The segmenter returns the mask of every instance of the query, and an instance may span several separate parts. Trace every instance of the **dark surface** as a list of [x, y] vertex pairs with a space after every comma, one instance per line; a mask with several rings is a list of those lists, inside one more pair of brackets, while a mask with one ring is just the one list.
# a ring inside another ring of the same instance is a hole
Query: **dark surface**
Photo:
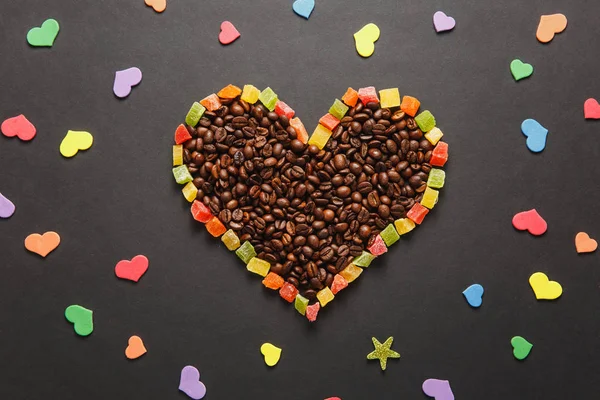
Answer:
[[[210, 399], [321, 399], [331, 396], [353, 399], [424, 399], [420, 384], [429, 377], [449, 379], [457, 399], [560, 399], [589, 397], [600, 390], [597, 308], [600, 301], [598, 255], [576, 255], [572, 238], [579, 230], [600, 238], [597, 175], [599, 121], [583, 121], [583, 100], [600, 95], [597, 12], [597, 0], [559, 1], [320, 1], [308, 22], [292, 13], [291, 1], [171, 0], [162, 16], [143, 5], [143, 0], [3, 1], [0, 10], [1, 120], [23, 112], [39, 129], [31, 144], [0, 137], [0, 190], [18, 206], [14, 217], [0, 222], [0, 399], [184, 399], [177, 389], [181, 368], [189, 363], [199, 368]], [[237, 259], [193, 221], [170, 171], [172, 135], [192, 102], [230, 83], [272, 87], [301, 117], [309, 130], [348, 86], [399, 87], [402, 94], [413, 94], [435, 115], [450, 144], [451, 160], [441, 202], [415, 233], [395, 246], [322, 312], [313, 326], [251, 276]], [[514, 230], [510, 223], [514, 213], [535, 207], [548, 220], [549, 230], [541, 239]], [[569, 19], [568, 29], [546, 46], [535, 41], [538, 16], [562, 11]], [[29, 233], [59, 231], [63, 244], [45, 260], [24, 250], [22, 241]], [[96, 328], [90, 338], [78, 338], [62, 314], [70, 303], [93, 309]], [[52, 49], [30, 48], [25, 41], [27, 30], [53, 16], [62, 28]], [[564, 286], [563, 296], [555, 302], [536, 302], [527, 277], [541, 270]], [[92, 131], [95, 146], [71, 159], [61, 158], [57, 147], [68, 129]], [[527, 150], [519, 123], [533, 117], [550, 130], [546, 151], [536, 156]], [[115, 263], [142, 253], [150, 258], [150, 269], [137, 285], [116, 279]], [[136, 65], [144, 72], [143, 82], [122, 102], [112, 94], [114, 71]], [[364, 60], [356, 54], [352, 34], [371, 21], [382, 29], [373, 57]], [[367, 361], [373, 335], [382, 341], [392, 334], [401, 359], [390, 361], [384, 374], [376, 361]], [[138, 361], [126, 361], [123, 351], [131, 334], [140, 334], [150, 352]], [[263, 362], [258, 348], [266, 340], [284, 348], [281, 362], [271, 370]], [[474, 282], [486, 287], [482, 309], [471, 310], [460, 292]], [[524, 363], [513, 359], [509, 338], [521, 334], [535, 345]], [[516, 83], [509, 73], [509, 62], [516, 57], [535, 65], [533, 77]], [[454, 32], [436, 35], [430, 19], [440, 9], [458, 20]], [[218, 43], [219, 24], [231, 19], [243, 36], [226, 48]]]

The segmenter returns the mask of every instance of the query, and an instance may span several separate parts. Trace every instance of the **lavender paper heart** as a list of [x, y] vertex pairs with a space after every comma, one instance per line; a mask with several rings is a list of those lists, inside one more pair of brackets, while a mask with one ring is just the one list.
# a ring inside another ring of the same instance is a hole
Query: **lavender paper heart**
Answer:
[[122, 98], [127, 97], [131, 93], [132, 87], [138, 85], [141, 81], [142, 77], [142, 73], [140, 69], [136, 67], [132, 67], [127, 69], [116, 72], [115, 77], [113, 88], [113, 92], [117, 97]]
[[206, 388], [204, 384], [200, 381], [200, 373], [195, 367], [191, 366], [185, 366], [181, 372], [179, 390], [183, 392], [192, 399], [197, 400], [201, 399], [205, 396], [206, 392]]
[[423, 391], [427, 396], [435, 398], [435, 400], [454, 400], [454, 396], [452, 391], [450, 387], [449, 381], [430, 378], [430, 379], [425, 380], [422, 386]]
[[8, 218], [12, 216], [15, 211], [15, 205], [7, 198], [0, 193], [0, 218]]
[[451, 30], [455, 27], [456, 23], [455, 19], [446, 15], [443, 11], [437, 11], [433, 17], [433, 21], [436, 32], [442, 32]]

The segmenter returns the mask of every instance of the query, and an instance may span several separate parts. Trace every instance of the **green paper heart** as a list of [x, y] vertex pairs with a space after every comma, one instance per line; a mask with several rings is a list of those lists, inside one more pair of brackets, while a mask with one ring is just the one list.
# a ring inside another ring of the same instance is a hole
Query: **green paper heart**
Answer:
[[525, 63], [518, 59], [514, 59], [510, 65], [510, 69], [513, 76], [516, 81], [526, 78], [532, 75], [533, 71], [533, 67], [531, 64]]
[[511, 339], [511, 344], [513, 348], [513, 354], [516, 359], [521, 360], [525, 359], [529, 354], [533, 346], [533, 345], [521, 336], [516, 336]]
[[74, 329], [77, 334], [81, 336], [87, 336], [91, 334], [93, 330], [93, 311], [78, 305], [70, 305], [65, 311], [65, 316], [68, 321], [74, 324]]
[[30, 45], [38, 47], [43, 46], [51, 47], [52, 46], [59, 31], [59, 25], [57, 21], [53, 19], [48, 19], [39, 27], [35, 27], [29, 30], [27, 36], [27, 40]]

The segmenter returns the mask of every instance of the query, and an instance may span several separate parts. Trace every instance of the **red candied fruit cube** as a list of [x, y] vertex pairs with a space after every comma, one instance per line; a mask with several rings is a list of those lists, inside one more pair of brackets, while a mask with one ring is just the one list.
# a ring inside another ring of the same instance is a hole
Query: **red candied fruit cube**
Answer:
[[328, 113], [322, 117], [319, 121], [319, 123], [331, 131], [333, 131], [335, 128], [340, 122], [341, 121], [334, 116]]
[[279, 116], [284, 115], [289, 119], [293, 118], [295, 114], [295, 112], [292, 108], [282, 101], [278, 100], [275, 106], [275, 110], [274, 110]]
[[336, 274], [333, 281], [331, 285], [331, 290], [333, 294], [336, 294], [340, 291], [344, 289], [348, 286], [348, 282], [342, 275], [338, 274]]
[[359, 97], [364, 106], [365, 105], [370, 102], [374, 102], [379, 103], [379, 100], [375, 87], [371, 86], [369, 87], [359, 89], [358, 94]]
[[308, 306], [307, 307], [306, 312], [306, 316], [309, 321], [314, 322], [317, 318], [318, 313], [320, 309], [320, 304], [321, 303], [317, 302], [312, 305]]
[[432, 153], [429, 163], [433, 166], [443, 167], [448, 159], [448, 144], [441, 141], [437, 143], [437, 144]]
[[378, 256], [383, 254], [387, 252], [387, 248], [385, 244], [385, 243], [380, 235], [377, 235], [373, 241], [373, 243], [367, 248], [372, 255]]
[[209, 221], [213, 216], [209, 208], [200, 201], [196, 200], [192, 203], [191, 210], [194, 219], [200, 222], [205, 223]]
[[174, 134], [176, 144], [181, 144], [191, 139], [192, 139], [192, 137], [185, 125], [181, 124], [176, 128], [175, 135]]
[[408, 213], [407, 212], [407, 217], [417, 224], [421, 224], [424, 218], [430, 210], [423, 206], [419, 203], [415, 203]]
[[298, 293], [299, 293], [297, 288], [293, 285], [288, 282], [285, 282], [279, 291], [280, 296], [288, 302], [291, 303], [294, 301]]
[[270, 289], [276, 290], [282, 287], [284, 283], [284, 279], [280, 276], [276, 274], [273, 272], [269, 272], [262, 282], [264, 286]]
[[358, 101], [359, 96], [357, 91], [350, 87], [349, 87], [346, 92], [342, 97], [341, 99], [344, 103], [350, 107], [354, 107]]

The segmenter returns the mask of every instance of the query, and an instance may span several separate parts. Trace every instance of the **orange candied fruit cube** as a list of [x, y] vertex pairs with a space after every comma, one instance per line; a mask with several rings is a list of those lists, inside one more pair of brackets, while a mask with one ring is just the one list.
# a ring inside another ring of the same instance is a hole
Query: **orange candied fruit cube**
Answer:
[[204, 106], [208, 111], [212, 111], [216, 110], [221, 107], [221, 102], [219, 98], [216, 94], [213, 93], [200, 101], [200, 104]]
[[407, 214], [407, 217], [411, 220], [417, 224], [421, 224], [423, 220], [429, 211], [430, 210], [423, 206], [419, 203], [415, 203], [412, 208], [411, 208]]
[[342, 97], [341, 100], [347, 105], [351, 107], [355, 106], [359, 98], [358, 93], [357, 91], [350, 87], [349, 87], [346, 92]]
[[417, 98], [405, 95], [402, 100], [401, 105], [400, 107], [402, 111], [409, 115], [409, 116], [414, 117], [418, 111], [420, 106], [420, 102]]
[[279, 275], [273, 272], [269, 272], [262, 282], [264, 286], [270, 289], [276, 290], [282, 287], [284, 283], [284, 279]]
[[319, 119], [319, 123], [324, 126], [328, 129], [332, 131], [333, 131], [340, 122], [341, 121], [334, 116], [328, 113]]
[[308, 134], [303, 124], [299, 118], [295, 117], [296, 118], [293, 118], [289, 121], [291, 126], [295, 129], [297, 135], [297, 139], [306, 144], [308, 141]]
[[285, 282], [279, 291], [280, 296], [288, 302], [291, 303], [295, 300], [296, 296], [299, 292], [297, 288], [293, 285], [288, 282]]
[[234, 85], [230, 84], [223, 88], [217, 93], [218, 97], [225, 99], [231, 99], [235, 98], [241, 94], [242, 90], [238, 87]]
[[215, 237], [219, 237], [220, 236], [226, 232], [226, 228], [223, 224], [217, 217], [213, 216], [205, 225], [207, 230], [211, 235]]
[[181, 144], [191, 139], [192, 139], [192, 137], [186, 127], [182, 124], [180, 124], [177, 128], [174, 136], [176, 144]]

